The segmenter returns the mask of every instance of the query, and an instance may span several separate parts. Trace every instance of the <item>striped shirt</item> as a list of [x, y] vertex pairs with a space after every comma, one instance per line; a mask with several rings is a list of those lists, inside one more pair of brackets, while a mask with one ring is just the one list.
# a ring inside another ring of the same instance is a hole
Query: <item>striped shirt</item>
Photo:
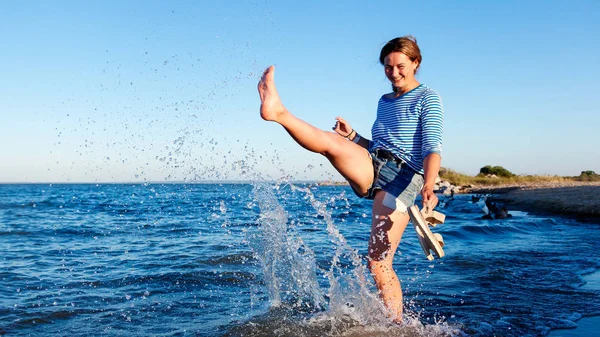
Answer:
[[424, 174], [423, 161], [430, 153], [438, 153], [441, 157], [442, 149], [443, 111], [441, 99], [437, 92], [423, 84], [397, 98], [389, 98], [385, 95], [381, 97], [378, 103], [377, 116], [371, 131], [373, 139], [369, 146], [369, 150], [380, 149], [388, 150], [404, 161], [417, 172]]

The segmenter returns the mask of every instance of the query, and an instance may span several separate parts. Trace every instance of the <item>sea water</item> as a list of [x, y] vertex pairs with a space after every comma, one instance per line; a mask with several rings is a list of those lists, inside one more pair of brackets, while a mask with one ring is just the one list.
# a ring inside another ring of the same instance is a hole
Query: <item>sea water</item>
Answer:
[[482, 204], [467, 194], [448, 199], [442, 197], [440, 211], [446, 214], [446, 223], [434, 228], [445, 238], [445, 258], [427, 261], [410, 224], [407, 228], [393, 263], [403, 286], [405, 303], [405, 324], [391, 324], [366, 266], [367, 241], [369, 236], [371, 202], [355, 197], [348, 186], [322, 186], [284, 182], [239, 184], [50, 184], [0, 185], [0, 335], [21, 336], [147, 335], [198, 336], [544, 336], [552, 329], [575, 327], [582, 317], [600, 315], [600, 288], [585, 286], [585, 277], [600, 268], [600, 224], [512, 211], [513, 217], [503, 220], [482, 220]]

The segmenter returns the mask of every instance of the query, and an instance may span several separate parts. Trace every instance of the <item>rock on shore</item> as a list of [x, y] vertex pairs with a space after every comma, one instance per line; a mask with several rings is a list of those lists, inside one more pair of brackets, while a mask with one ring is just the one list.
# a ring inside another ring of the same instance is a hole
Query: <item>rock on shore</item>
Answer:
[[455, 194], [462, 193], [467, 189], [473, 187], [469, 185], [465, 186], [457, 186], [450, 183], [449, 181], [441, 180], [439, 176], [436, 179], [434, 187], [434, 192], [436, 193], [440, 193], [447, 196], [452, 196]]

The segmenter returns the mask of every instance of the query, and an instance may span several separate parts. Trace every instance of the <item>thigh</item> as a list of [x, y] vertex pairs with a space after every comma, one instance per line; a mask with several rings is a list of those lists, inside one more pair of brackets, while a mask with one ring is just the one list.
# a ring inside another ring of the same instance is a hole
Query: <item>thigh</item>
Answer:
[[409, 220], [409, 214], [405, 211], [403, 212], [397, 211], [382, 204], [386, 191], [378, 190], [374, 199], [372, 213], [372, 223], [368, 249], [369, 259], [376, 261], [382, 261], [387, 260], [391, 263], [395, 253]]
[[352, 142], [345, 139], [334, 133], [327, 133], [330, 135], [331, 145], [325, 155], [329, 160], [337, 171], [362, 195], [366, 194], [374, 179], [374, 172], [372, 160], [369, 152], [364, 148]]

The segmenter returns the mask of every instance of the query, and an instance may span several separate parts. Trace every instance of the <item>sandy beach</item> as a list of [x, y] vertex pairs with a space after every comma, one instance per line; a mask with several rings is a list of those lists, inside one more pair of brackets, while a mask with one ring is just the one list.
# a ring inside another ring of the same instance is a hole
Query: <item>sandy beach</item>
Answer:
[[578, 182], [563, 182], [557, 183], [535, 184], [523, 186], [506, 186], [471, 188], [466, 192], [476, 194], [492, 194], [492, 200], [505, 202], [510, 211], [512, 209], [541, 213], [547, 213], [596, 219], [600, 219], [600, 183], [596, 182], [592, 183]]

